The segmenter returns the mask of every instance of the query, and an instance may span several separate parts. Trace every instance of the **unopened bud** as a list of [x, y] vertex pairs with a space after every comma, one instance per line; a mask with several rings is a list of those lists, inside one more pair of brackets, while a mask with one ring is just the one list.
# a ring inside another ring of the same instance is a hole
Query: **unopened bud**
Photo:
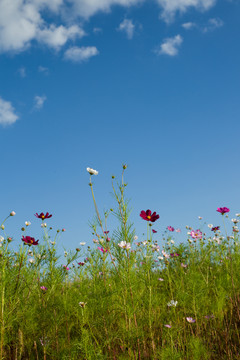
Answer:
[[13, 210], [10, 214], [10, 216], [15, 216], [16, 214]]

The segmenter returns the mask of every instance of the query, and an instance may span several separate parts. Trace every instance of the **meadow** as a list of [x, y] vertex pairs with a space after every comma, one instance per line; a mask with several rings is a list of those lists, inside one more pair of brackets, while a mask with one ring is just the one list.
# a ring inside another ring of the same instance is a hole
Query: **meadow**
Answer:
[[[22, 228], [22, 239], [13, 239], [10, 232], [11, 218], [16, 215], [13, 210], [0, 225], [0, 359], [12, 360], [47, 360], [116, 359], [207, 360], [240, 359], [240, 250], [238, 225], [240, 214], [235, 214], [231, 219], [229, 207], [221, 207], [212, 210], [219, 212], [219, 224], [208, 224], [206, 231], [187, 226], [185, 243], [176, 244], [174, 240], [175, 233], [181, 230], [168, 226], [162, 237], [157, 235], [153, 225], [160, 219], [157, 211], [147, 209], [140, 212], [141, 219], [147, 224], [145, 238], [139, 239], [130, 218], [129, 202], [125, 197], [126, 184], [124, 179], [127, 166], [123, 165], [122, 177], [119, 182], [112, 176], [112, 190], [116, 200], [116, 208], [108, 211], [101, 215], [95, 199], [92, 177], [97, 175], [97, 171], [88, 167], [90, 178], [89, 185], [95, 208], [96, 216], [91, 225], [93, 243], [91, 247], [82, 242], [76, 250], [65, 251], [64, 255], [60, 256], [57, 247], [59, 235], [66, 229], [55, 230], [51, 228], [51, 217], [55, 215], [44, 212], [34, 214], [44, 236], [39, 240], [31, 234], [31, 224], [27, 221]], [[108, 229], [109, 214], [116, 217], [119, 225], [110, 233]], [[20, 243], [18, 250], [10, 248], [13, 240]], [[231, 223], [231, 232], [227, 233], [227, 229], [226, 222]]]

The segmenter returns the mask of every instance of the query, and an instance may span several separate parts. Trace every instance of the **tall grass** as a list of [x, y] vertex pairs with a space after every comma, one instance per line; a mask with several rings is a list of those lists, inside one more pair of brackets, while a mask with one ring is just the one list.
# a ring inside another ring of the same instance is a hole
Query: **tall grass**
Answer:
[[[59, 258], [56, 246], [60, 232], [53, 239], [49, 234], [50, 219], [42, 219], [43, 238], [38, 245], [28, 245], [22, 240], [18, 252], [11, 249], [12, 238], [7, 235], [6, 221], [10, 216], [2, 223], [0, 255], [0, 358], [9, 360], [32, 359], [43, 360], [76, 359], [160, 359], [164, 360], [187, 359], [191, 360], [206, 359], [240, 359], [240, 249], [237, 224], [238, 220], [233, 218], [231, 235], [209, 229], [210, 236], [190, 228], [185, 243], [176, 246], [168, 230], [168, 236], [158, 242], [153, 240], [151, 221], [146, 221], [148, 236], [143, 241], [137, 240], [134, 227], [130, 220], [130, 212], [124, 195], [125, 185], [123, 177], [126, 165], [119, 185], [113, 177], [112, 186], [117, 206], [101, 218], [94, 195], [93, 186], [90, 175], [90, 185], [96, 212], [96, 220], [90, 225], [94, 234], [93, 246], [84, 251], [85, 246], [65, 253], [64, 259]], [[110, 212], [119, 220], [119, 227], [110, 234], [106, 224]], [[23, 229], [23, 236], [30, 232], [30, 228], [27, 224]], [[227, 216], [223, 214], [221, 220], [228, 220]]]

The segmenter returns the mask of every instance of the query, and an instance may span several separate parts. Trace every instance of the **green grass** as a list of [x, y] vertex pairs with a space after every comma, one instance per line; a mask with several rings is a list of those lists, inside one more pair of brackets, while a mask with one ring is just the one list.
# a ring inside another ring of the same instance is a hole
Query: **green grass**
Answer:
[[[83, 253], [83, 246], [75, 251], [66, 253], [64, 259], [58, 259], [56, 245], [59, 231], [54, 240], [49, 236], [48, 227], [44, 228], [43, 240], [37, 246], [20, 244], [17, 252], [10, 248], [12, 239], [6, 235], [6, 227], [2, 232], [0, 255], [0, 358], [10, 360], [31, 359], [48, 360], [73, 359], [117, 359], [201, 360], [240, 359], [240, 249], [238, 233], [234, 231], [230, 235], [211, 232], [211, 238], [203, 233], [201, 239], [193, 239], [188, 235], [185, 243], [175, 246], [170, 235], [156, 243], [152, 240], [151, 227], [147, 221], [148, 237], [136, 244], [134, 227], [129, 221], [130, 213], [124, 197], [125, 186], [123, 180], [116, 190], [113, 178], [113, 188], [117, 203], [117, 209], [109, 211], [119, 219], [119, 227], [111, 234], [106, 234], [104, 222], [110, 214], [106, 212], [102, 221], [97, 208], [90, 176], [90, 184], [97, 214], [96, 220], [91, 226], [98, 242]], [[125, 249], [118, 246], [122, 240], [130, 244], [131, 249]], [[174, 256], [160, 258], [163, 247], [167, 254], [179, 254]], [[177, 301], [176, 306], [167, 306], [171, 300]], [[194, 322], [188, 322], [186, 318], [192, 318]], [[63, 263], [71, 269], [65, 270]], [[107, 250], [103, 253], [98, 247]], [[33, 263], [29, 263], [29, 258], [33, 259]], [[78, 265], [81, 260], [85, 265]], [[42, 285], [48, 290], [41, 290]]]

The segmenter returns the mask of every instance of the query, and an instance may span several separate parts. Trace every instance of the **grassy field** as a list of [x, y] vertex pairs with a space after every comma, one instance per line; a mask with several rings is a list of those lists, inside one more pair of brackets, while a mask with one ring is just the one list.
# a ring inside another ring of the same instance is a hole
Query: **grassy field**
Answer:
[[[238, 231], [239, 214], [232, 220], [228, 219], [229, 208], [219, 208], [219, 224], [210, 225], [207, 234], [198, 229], [188, 227], [185, 244], [176, 245], [173, 240], [175, 229], [169, 226], [164, 237], [156, 241], [152, 226], [158, 219], [158, 214], [142, 210], [141, 217], [146, 223], [146, 238], [140, 241], [135, 234], [135, 229], [129, 218], [130, 214], [124, 194], [125, 186], [123, 176], [120, 183], [113, 178], [112, 182], [117, 206], [101, 217], [95, 200], [91, 178], [94, 174], [89, 168], [91, 189], [96, 212], [96, 221], [91, 225], [94, 236], [92, 248], [82, 244], [79, 249], [65, 253], [63, 257], [59, 258], [57, 248], [57, 241], [61, 231], [57, 231], [55, 237], [49, 236], [50, 214], [42, 213], [36, 215], [42, 227], [44, 237], [38, 243], [36, 239], [29, 236], [31, 229], [30, 224], [26, 223], [23, 228], [18, 251], [12, 250], [9, 226], [13, 212], [3, 221], [0, 231], [0, 359], [15, 360], [25, 359], [52, 360], [70, 359], [74, 360], [87, 359], [130, 359], [203, 360], [240, 359], [240, 249]], [[119, 226], [110, 234], [105, 224], [110, 212], [119, 219]], [[225, 230], [225, 221], [230, 222], [232, 231], [228, 235]], [[127, 168], [123, 165], [123, 174]]]

